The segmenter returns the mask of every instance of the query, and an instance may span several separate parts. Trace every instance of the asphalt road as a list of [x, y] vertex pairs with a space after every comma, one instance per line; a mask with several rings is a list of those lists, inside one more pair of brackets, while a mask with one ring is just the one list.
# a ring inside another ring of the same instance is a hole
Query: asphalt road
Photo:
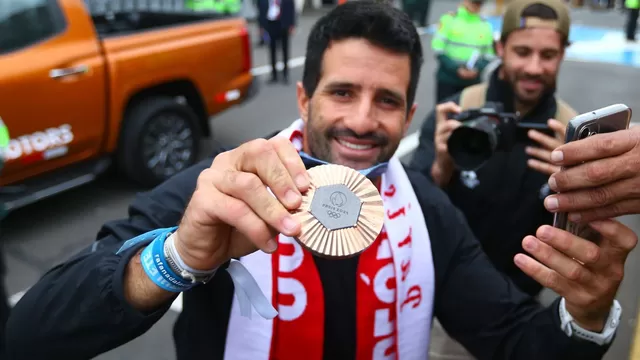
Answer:
[[[6, 280], [10, 293], [18, 293], [33, 284], [43, 272], [92, 242], [98, 229], [105, 221], [126, 216], [128, 203], [134, 194], [140, 190], [113, 176], [106, 176], [95, 183], [82, 187], [12, 213], [5, 221], [3, 237], [6, 248], [9, 273]], [[640, 108], [637, 85], [640, 81], [640, 71], [636, 68], [607, 64], [573, 61], [564, 63], [559, 82], [559, 94], [579, 111], [588, 111], [614, 103], [624, 103], [633, 108]], [[268, 86], [265, 82], [258, 97], [211, 120], [214, 135], [210, 144], [234, 144], [264, 135], [289, 125], [297, 116], [294, 84]], [[171, 331], [177, 312], [171, 311], [145, 335], [98, 358], [102, 360], [128, 359], [145, 360], [175, 359]], [[624, 318], [617, 338], [607, 357], [611, 360], [628, 359], [634, 330], [638, 295], [638, 277], [640, 266], [638, 251], [634, 251], [629, 261], [625, 280], [619, 294], [624, 310]], [[428, 52], [417, 98], [419, 108], [410, 132], [416, 131], [433, 104], [435, 63]], [[620, 28], [624, 20], [619, 13], [596, 14], [581, 10], [573, 13], [577, 23]], [[303, 56], [307, 34], [319, 13], [302, 16], [292, 46], [292, 58]], [[261, 66], [268, 63], [267, 49], [257, 48], [254, 54], [255, 74], [266, 80], [267, 69]], [[434, 2], [431, 19], [455, 7], [452, 1]], [[622, 220], [640, 232], [639, 217], [626, 217]], [[301, 79], [301, 66], [291, 71], [292, 81]], [[423, 36], [425, 49], [429, 47], [430, 35]], [[296, 59], [293, 64], [301, 64], [301, 59]]]

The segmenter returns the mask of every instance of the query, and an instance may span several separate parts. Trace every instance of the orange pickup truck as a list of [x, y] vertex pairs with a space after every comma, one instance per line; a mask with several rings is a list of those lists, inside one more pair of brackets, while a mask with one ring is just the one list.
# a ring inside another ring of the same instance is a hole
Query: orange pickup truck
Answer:
[[126, 177], [145, 186], [154, 186], [197, 161], [202, 138], [210, 135], [209, 118], [251, 97], [258, 91], [251, 72], [252, 62], [250, 42], [246, 21], [240, 17], [182, 12], [142, 12], [100, 15], [93, 15], [83, 0], [11, 0], [7, 6], [0, 6], [0, 118], [8, 128], [12, 139], [3, 152], [5, 166], [0, 175], [0, 203], [4, 202], [8, 209], [14, 209], [91, 181], [115, 164]]

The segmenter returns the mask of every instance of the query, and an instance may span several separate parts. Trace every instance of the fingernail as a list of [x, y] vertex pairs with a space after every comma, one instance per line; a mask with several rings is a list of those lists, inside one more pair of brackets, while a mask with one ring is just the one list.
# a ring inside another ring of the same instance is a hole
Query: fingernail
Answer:
[[277, 250], [277, 244], [275, 240], [271, 239], [272, 240], [268, 240], [266, 244], [266, 248], [267, 252], [271, 253]]
[[563, 160], [563, 155], [562, 151], [553, 151], [551, 154], [551, 160], [554, 162], [559, 162]]
[[537, 245], [535, 241], [533, 239], [529, 238], [525, 238], [524, 243], [523, 241], [523, 246], [526, 250], [530, 251], [534, 251], [536, 249]]
[[291, 232], [293, 232], [296, 228], [297, 224], [295, 220], [290, 216], [288, 216], [284, 218], [282, 222], [284, 227], [286, 231]]
[[550, 196], [545, 199], [544, 203], [547, 210], [553, 211], [558, 209], [559, 205], [557, 198], [553, 196]]
[[309, 184], [309, 180], [307, 176], [303, 174], [301, 174], [296, 177], [295, 181], [298, 188], [306, 188]]
[[551, 176], [548, 181], [549, 188], [555, 191], [557, 190], [557, 184], [555, 178], [552, 176]]
[[530, 153], [531, 149], [531, 147], [527, 146], [525, 149], [526, 154], [527, 153]]
[[297, 202], [299, 200], [300, 196], [298, 193], [292, 190], [288, 190], [285, 194], [285, 199], [289, 204], [293, 204]]
[[568, 218], [570, 221], [577, 222], [581, 221], [581, 214], [577, 213], [570, 213], [568, 216]]
[[526, 262], [526, 261], [523, 255], [519, 254], [517, 254], [514, 259], [515, 263], [518, 265], [524, 266]]
[[550, 239], [551, 237], [551, 227], [549, 226], [543, 226], [538, 229], [537, 236], [541, 241], [545, 241]]

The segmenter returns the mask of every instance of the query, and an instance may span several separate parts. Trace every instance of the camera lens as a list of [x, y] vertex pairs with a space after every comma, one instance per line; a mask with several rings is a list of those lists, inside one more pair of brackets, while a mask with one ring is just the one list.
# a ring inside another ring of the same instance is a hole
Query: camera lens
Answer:
[[586, 127], [582, 129], [579, 134], [579, 140], [587, 138], [590, 134], [590, 129], [587, 127]]

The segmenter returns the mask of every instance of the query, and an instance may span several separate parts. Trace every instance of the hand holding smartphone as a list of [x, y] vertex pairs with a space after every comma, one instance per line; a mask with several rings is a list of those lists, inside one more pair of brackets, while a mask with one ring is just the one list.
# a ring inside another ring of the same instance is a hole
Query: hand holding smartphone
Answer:
[[[630, 122], [632, 112], [630, 108], [623, 104], [615, 104], [576, 116], [568, 123], [565, 138], [565, 143], [581, 140], [594, 135], [628, 129]], [[556, 213], [554, 217], [554, 226], [578, 236], [598, 243], [601, 235], [596, 232], [587, 224], [576, 223], [568, 220], [568, 213]], [[563, 166], [562, 170], [566, 170]]]

